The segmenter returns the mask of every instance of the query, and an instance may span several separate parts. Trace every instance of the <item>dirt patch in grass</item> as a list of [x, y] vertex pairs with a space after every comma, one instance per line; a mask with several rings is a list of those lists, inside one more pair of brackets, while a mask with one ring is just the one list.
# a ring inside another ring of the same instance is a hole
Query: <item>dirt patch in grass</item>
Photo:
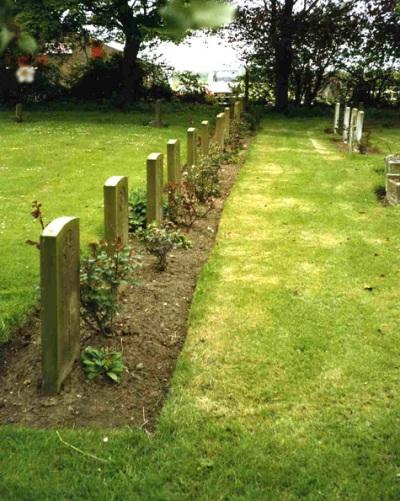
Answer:
[[127, 288], [122, 298], [123, 306], [118, 318], [114, 336], [106, 339], [92, 334], [83, 323], [81, 329], [81, 349], [89, 345], [97, 347], [106, 346], [111, 350], [122, 351], [124, 364], [128, 367], [119, 386], [102, 379], [88, 382], [78, 361], [58, 396], [51, 398], [41, 396], [41, 361], [40, 316], [36, 311], [29, 322], [18, 329], [2, 355], [0, 362], [0, 423], [21, 425], [40, 428], [55, 427], [111, 427], [134, 426], [153, 430], [167, 394], [178, 356], [186, 338], [188, 314], [198, 277], [214, 243], [224, 202], [230, 191], [240, 166], [230, 165], [221, 169], [221, 181], [222, 196], [215, 201], [215, 206], [205, 219], [198, 222], [188, 234], [194, 249], [187, 251], [175, 251], [169, 260], [169, 267], [162, 274], [155, 270], [153, 257], [144, 255], [143, 264], [138, 274], [139, 285]]

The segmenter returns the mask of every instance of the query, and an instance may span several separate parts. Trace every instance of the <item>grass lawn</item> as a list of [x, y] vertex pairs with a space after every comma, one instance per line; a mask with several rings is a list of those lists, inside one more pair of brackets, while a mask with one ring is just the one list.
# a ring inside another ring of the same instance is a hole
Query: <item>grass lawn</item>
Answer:
[[33, 223], [30, 214], [32, 200], [39, 200], [43, 205], [47, 221], [65, 215], [81, 217], [81, 231], [83, 244], [103, 237], [103, 183], [110, 175], [127, 175], [131, 189], [144, 185], [147, 154], [157, 151], [166, 152], [166, 143], [169, 139], [178, 138], [182, 140], [183, 156], [186, 150], [186, 128], [212, 117], [218, 112], [211, 106], [201, 107], [164, 105], [164, 120], [170, 124], [168, 128], [156, 129], [143, 125], [154, 118], [150, 106], [128, 114], [107, 111], [63, 109], [59, 106], [51, 111], [28, 110], [25, 123], [15, 123], [11, 110], [0, 112], [0, 274], [1, 278], [0, 301], [0, 341], [7, 339], [9, 325], [21, 319], [22, 315], [36, 303], [38, 295], [38, 252], [24, 243], [28, 239], [36, 240], [40, 232], [38, 223]]
[[[322, 131], [329, 124], [319, 119], [265, 119], [225, 209], [216, 246], [200, 280], [191, 313], [189, 333], [156, 434], [150, 437], [140, 430], [60, 430], [64, 440], [109, 462], [102, 462], [80, 454], [60, 443], [55, 431], [34, 431], [7, 426], [0, 429], [0, 497], [4, 499], [44, 500], [85, 499], [111, 500], [262, 499], [398, 499], [400, 495], [400, 408], [398, 394], [400, 375], [399, 322], [400, 208], [385, 208], [376, 201], [373, 188], [383, 183], [383, 153], [347, 158]], [[382, 146], [386, 140], [400, 147], [399, 129], [375, 128], [373, 139]]]

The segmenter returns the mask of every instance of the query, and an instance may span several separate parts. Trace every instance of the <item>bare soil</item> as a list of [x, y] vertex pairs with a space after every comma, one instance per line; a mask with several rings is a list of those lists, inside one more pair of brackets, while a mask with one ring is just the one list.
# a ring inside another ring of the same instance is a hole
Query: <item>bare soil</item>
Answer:
[[189, 310], [199, 274], [213, 246], [224, 202], [233, 186], [240, 165], [225, 165], [221, 170], [221, 197], [215, 201], [215, 205], [204, 220], [198, 221], [187, 234], [194, 247], [190, 251], [177, 250], [170, 256], [167, 270], [161, 273], [155, 270], [155, 259], [150, 256], [143, 256], [143, 265], [138, 272], [138, 286], [129, 286], [122, 296], [122, 306], [113, 337], [107, 338], [92, 334], [83, 323], [81, 327], [81, 350], [90, 345], [96, 347], [105, 346], [112, 350], [121, 351], [126, 369], [119, 385], [100, 378], [93, 381], [87, 381], [80, 362], [76, 362], [59, 395], [51, 398], [41, 395], [41, 359], [40, 316], [39, 311], [34, 312], [28, 322], [19, 328], [3, 351], [0, 361], [0, 424], [15, 424], [37, 428], [66, 427], [82, 427], [107, 428], [129, 426], [153, 430], [169, 389], [170, 381], [175, 369], [177, 359], [185, 342]]

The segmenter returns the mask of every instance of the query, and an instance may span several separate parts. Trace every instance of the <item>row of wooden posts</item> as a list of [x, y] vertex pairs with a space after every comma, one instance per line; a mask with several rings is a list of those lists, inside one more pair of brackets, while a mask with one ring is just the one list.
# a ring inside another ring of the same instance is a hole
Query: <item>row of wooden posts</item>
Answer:
[[[343, 138], [343, 142], [348, 145], [349, 153], [353, 153], [354, 149], [360, 146], [362, 140], [365, 116], [365, 112], [356, 108], [344, 107], [342, 132]], [[339, 134], [340, 128], [341, 104], [339, 101], [335, 106], [334, 123], [333, 129], [335, 134]]]
[[[40, 241], [41, 284], [42, 356], [43, 394], [54, 395], [58, 393], [62, 383], [71, 370], [80, 350], [80, 236], [79, 219], [74, 217], [61, 217], [51, 222], [42, 233]], [[128, 178], [124, 176], [112, 176], [104, 183], [104, 236], [107, 243], [112, 246], [119, 239], [123, 245], [128, 244], [128, 194]], [[212, 139], [222, 150], [230, 134], [231, 117], [240, 122], [244, 106], [243, 101], [237, 101], [216, 116], [216, 125], [214, 137], [210, 137], [210, 126], [208, 121], [203, 121], [199, 131], [193, 127], [187, 129], [187, 167], [197, 164], [199, 155], [208, 155]], [[147, 222], [162, 222], [163, 164], [163, 153], [152, 153], [147, 159]], [[180, 141], [174, 138], [167, 143], [167, 162], [168, 182], [178, 183], [181, 179], [181, 162]]]

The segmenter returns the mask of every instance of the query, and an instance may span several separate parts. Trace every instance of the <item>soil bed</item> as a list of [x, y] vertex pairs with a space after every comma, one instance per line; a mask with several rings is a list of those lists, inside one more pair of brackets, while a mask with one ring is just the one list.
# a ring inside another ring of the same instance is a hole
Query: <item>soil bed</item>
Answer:
[[58, 427], [120, 427], [125, 426], [140, 427], [153, 430], [169, 389], [169, 384], [186, 337], [188, 315], [197, 280], [213, 246], [224, 202], [230, 191], [241, 165], [225, 165], [221, 170], [221, 197], [215, 201], [215, 206], [206, 219], [198, 221], [188, 235], [194, 247], [188, 251], [175, 251], [169, 259], [167, 271], [160, 273], [155, 270], [153, 256], [143, 256], [143, 265], [138, 272], [139, 285], [128, 287], [124, 294], [115, 332], [112, 338], [105, 338], [91, 333], [83, 323], [81, 327], [81, 350], [89, 345], [97, 347], [104, 346], [123, 353], [123, 361], [127, 368], [123, 375], [121, 384], [117, 385], [100, 378], [94, 381], [87, 381], [80, 363], [76, 362], [72, 372], [66, 380], [60, 394], [56, 397], [49, 398], [41, 395], [41, 364], [40, 321], [38, 312], [34, 313], [31, 319], [17, 331], [0, 356], [0, 424], [15, 424], [39, 428]]

